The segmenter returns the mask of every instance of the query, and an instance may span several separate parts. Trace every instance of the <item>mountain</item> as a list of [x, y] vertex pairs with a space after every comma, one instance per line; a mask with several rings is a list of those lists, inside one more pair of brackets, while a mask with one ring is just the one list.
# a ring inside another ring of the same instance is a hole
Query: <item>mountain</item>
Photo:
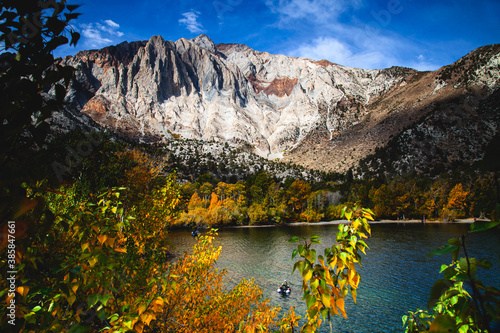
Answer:
[[145, 142], [171, 139], [177, 137], [229, 143], [236, 146], [250, 144], [258, 155], [270, 159], [280, 159], [318, 170], [343, 172], [364, 162], [359, 172], [368, 172], [385, 164], [380, 158], [391, 156], [390, 164], [396, 172], [425, 171], [438, 159], [446, 168], [458, 161], [469, 163], [482, 159], [489, 144], [498, 132], [499, 120], [500, 45], [485, 46], [472, 52], [455, 63], [433, 72], [421, 72], [407, 68], [395, 67], [377, 70], [351, 68], [328, 62], [259, 52], [241, 44], [216, 44], [205, 34], [192, 39], [181, 39], [173, 43], [156, 35], [147, 41], [124, 43], [99, 50], [83, 51], [60, 61], [79, 69], [65, 98], [69, 106], [65, 113], [91, 127], [90, 118], [100, 125]]

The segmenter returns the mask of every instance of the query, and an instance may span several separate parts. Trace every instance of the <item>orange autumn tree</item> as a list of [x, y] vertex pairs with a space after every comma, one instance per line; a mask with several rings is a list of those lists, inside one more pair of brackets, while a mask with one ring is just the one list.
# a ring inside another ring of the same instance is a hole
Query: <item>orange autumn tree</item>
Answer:
[[451, 211], [455, 211], [456, 217], [464, 217], [466, 212], [466, 200], [469, 193], [463, 189], [462, 183], [459, 183], [453, 187], [448, 196], [448, 202], [446, 208]]
[[216, 245], [215, 238], [217, 232], [213, 230], [199, 238], [198, 242], [194, 245], [192, 254], [186, 254], [176, 263], [168, 266], [165, 276], [158, 279], [159, 288], [154, 290], [160, 295], [154, 300], [154, 305], [140, 315], [147, 320], [153, 320], [146, 331], [173, 332], [261, 332], [268, 331], [277, 325], [276, 318], [280, 309], [269, 306], [269, 300], [262, 300], [262, 289], [251, 280], [243, 280], [232, 289], [228, 289], [225, 278], [226, 271], [217, 269], [215, 264], [221, 252], [221, 247]]
[[302, 180], [295, 180], [289, 187], [286, 192], [288, 196], [288, 203], [292, 208], [293, 211], [299, 218], [301, 214], [306, 207], [307, 203], [307, 199], [308, 199], [311, 193], [311, 185], [306, 182]]

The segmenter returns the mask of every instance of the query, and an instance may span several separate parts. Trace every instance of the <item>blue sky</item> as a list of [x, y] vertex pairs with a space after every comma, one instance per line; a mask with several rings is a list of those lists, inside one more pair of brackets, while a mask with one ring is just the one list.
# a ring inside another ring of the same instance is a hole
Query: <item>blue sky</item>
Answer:
[[[325, 59], [342, 65], [370, 69], [390, 67], [394, 65], [410, 67], [422, 70], [433, 70], [453, 62], [479, 46], [500, 43], [500, 0], [282, 0], [210, 0], [202, 1], [184, 0], [180, 1], [122, 0], [83, 0], [80, 18], [73, 23], [74, 28], [81, 33], [82, 37], [76, 48], [67, 46], [61, 47], [55, 55], [62, 56], [75, 53], [79, 50], [100, 48], [126, 41], [146, 40], [155, 35], [161, 35], [164, 39], [175, 41], [182, 37], [191, 38], [203, 33], [208, 35], [215, 43], [242, 43], [260, 51], [316, 59]], [[68, 0], [69, 4], [82, 3], [74, 0]]]

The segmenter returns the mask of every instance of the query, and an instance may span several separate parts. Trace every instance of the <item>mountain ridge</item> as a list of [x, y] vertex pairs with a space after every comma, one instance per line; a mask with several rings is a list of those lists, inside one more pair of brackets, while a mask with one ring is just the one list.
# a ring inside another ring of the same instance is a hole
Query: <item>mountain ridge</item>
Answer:
[[[297, 58], [257, 51], [243, 44], [216, 44], [205, 34], [192, 39], [181, 38], [173, 43], [155, 35], [147, 41], [124, 43], [99, 50], [83, 51], [60, 61], [79, 69], [71, 84], [66, 100], [69, 104], [68, 111], [74, 115], [86, 114], [100, 125], [144, 141], [171, 140], [173, 133], [189, 139], [212, 140], [233, 144], [250, 143], [258, 155], [271, 159], [278, 158], [318, 170], [342, 172], [357, 166], [359, 162], [418, 122], [424, 121], [430, 113], [436, 113], [436, 105], [445, 105], [441, 101], [452, 100], [455, 108], [477, 112], [477, 108], [498, 90], [500, 80], [499, 45], [484, 46], [472, 52], [450, 65], [433, 72], [420, 72], [410, 68], [398, 67], [376, 70], [367, 70], [347, 67], [324, 60]], [[494, 101], [489, 114], [494, 116], [483, 118], [485, 125], [477, 127], [491, 129], [480, 142], [482, 152], [498, 130], [498, 106]], [[480, 152], [474, 155], [473, 161], [482, 158]]]

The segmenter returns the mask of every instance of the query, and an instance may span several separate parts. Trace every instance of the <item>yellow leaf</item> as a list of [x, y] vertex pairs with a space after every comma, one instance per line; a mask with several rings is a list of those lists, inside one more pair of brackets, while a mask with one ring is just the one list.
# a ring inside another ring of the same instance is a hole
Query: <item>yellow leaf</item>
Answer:
[[352, 281], [350, 283], [351, 287], [356, 288], [358, 287], [360, 280], [360, 279], [359, 275], [356, 274], [352, 279]]
[[72, 296], [66, 297], [66, 298], [70, 306], [72, 306], [75, 301], [76, 301], [76, 296], [74, 295], [70, 295]]
[[89, 246], [89, 242], [87, 242], [81, 245], [82, 251], [85, 251]]
[[75, 285], [71, 285], [73, 286], [71, 287], [74, 293], [76, 294], [76, 292], [79, 287], [79, 285], [77, 284], [73, 284]]
[[153, 313], [149, 313], [141, 315], [141, 321], [147, 325], [149, 326], [150, 322], [155, 319], [156, 319], [156, 315]]
[[134, 325], [138, 322], [139, 318], [140, 317], [137, 317], [133, 319], [132, 318], [130, 326], [133, 327], [134, 327]]
[[142, 323], [138, 323], [134, 326], [134, 330], [139, 333], [142, 333], [144, 328], [144, 324]]
[[141, 315], [146, 310], [147, 306], [146, 304], [140, 304], [138, 307], [138, 314]]
[[331, 305], [334, 305], [330, 307], [332, 308], [330, 309], [332, 309], [334, 314], [340, 316], [340, 315], [336, 306], [335, 307], [336, 301], [334, 296], [331, 296], [330, 301]]
[[312, 272], [313, 274], [312, 270], [308, 269], [308, 271], [307, 269], [303, 275], [304, 284], [305, 283], [307, 283], [312, 277]]
[[340, 298], [339, 298], [336, 300], [336, 304], [343, 317], [346, 319], [347, 317], [344, 307], [345, 306], [344, 299]]
[[115, 240], [115, 238], [110, 237], [109, 236], [105, 242], [105, 244], [111, 247], [113, 247]]
[[107, 240], [108, 236], [106, 235], [99, 235], [97, 238], [101, 245]]
[[97, 261], [97, 259], [93, 257], [89, 259], [89, 264], [91, 268], [94, 267], [94, 266]]
[[356, 273], [355, 266], [355, 264], [354, 263], [350, 263], [349, 266], [348, 274], [348, 278], [349, 282], [352, 280]]
[[330, 267], [333, 269], [334, 269], [337, 262], [337, 257], [334, 257], [329, 263]]
[[330, 295], [328, 294], [321, 294], [321, 300], [325, 307], [329, 308], [331, 304], [330, 303]]
[[127, 253], [126, 249], [124, 248], [117, 247], [113, 249], [117, 252], [126, 253]]
[[164, 300], [160, 297], [158, 297], [152, 302], [153, 306], [153, 311], [157, 312], [161, 311], [164, 304]]
[[364, 212], [363, 215], [363, 217], [372, 221], [374, 221], [374, 220], [371, 214]]
[[24, 297], [25, 296], [28, 294], [29, 288], [28, 286], [20, 286], [16, 288], [16, 290], [20, 295]]

